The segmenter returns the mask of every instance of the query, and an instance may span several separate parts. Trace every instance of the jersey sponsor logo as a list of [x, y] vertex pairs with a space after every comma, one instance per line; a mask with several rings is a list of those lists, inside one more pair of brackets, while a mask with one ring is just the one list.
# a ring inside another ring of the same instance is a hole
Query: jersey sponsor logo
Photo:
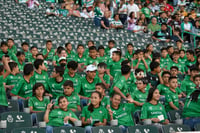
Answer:
[[117, 119], [127, 115], [126, 111], [125, 113], [119, 114], [121, 115], [116, 116]]

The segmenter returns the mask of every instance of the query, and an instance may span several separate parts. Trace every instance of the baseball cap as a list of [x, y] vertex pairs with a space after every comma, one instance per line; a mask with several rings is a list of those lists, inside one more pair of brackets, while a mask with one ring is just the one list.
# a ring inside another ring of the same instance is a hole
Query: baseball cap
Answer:
[[98, 68], [94, 65], [88, 65], [86, 69], [86, 73], [88, 71], [96, 71], [97, 69]]
[[66, 57], [60, 57], [58, 61], [59, 62], [62, 60], [66, 60]]

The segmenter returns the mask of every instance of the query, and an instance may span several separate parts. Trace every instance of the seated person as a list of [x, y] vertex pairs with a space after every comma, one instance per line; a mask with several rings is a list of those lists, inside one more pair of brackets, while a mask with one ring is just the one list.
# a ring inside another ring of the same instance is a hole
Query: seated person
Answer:
[[46, 14], [48, 16], [57, 16], [59, 14], [57, 10], [55, 8], [53, 4], [51, 4], [51, 5], [48, 9], [47, 7]]
[[133, 31], [135, 33], [143, 33], [147, 31], [145, 26], [142, 25], [142, 21], [140, 20], [138, 20], [136, 25], [134, 26]]
[[104, 29], [110, 29], [110, 25], [109, 21], [108, 17], [109, 19], [109, 12], [105, 12], [104, 17], [102, 17], [101, 22], [101, 28]]
[[111, 23], [111, 28], [116, 29], [122, 29], [123, 27], [123, 25], [119, 18], [119, 14], [115, 14], [114, 17], [114, 19]]
[[150, 120], [154, 123], [158, 123], [167, 124], [169, 123], [169, 119], [168, 121], [167, 116], [164, 106], [160, 103], [159, 102], [160, 97], [159, 90], [155, 88], [151, 88], [149, 91], [149, 93], [147, 97], [147, 101], [142, 107], [141, 113], [141, 117], [140, 117], [143, 122], [146, 119], [152, 119]]
[[29, 9], [34, 9], [36, 5], [38, 8], [40, 5], [38, 1], [36, 0], [29, 0], [26, 2]]

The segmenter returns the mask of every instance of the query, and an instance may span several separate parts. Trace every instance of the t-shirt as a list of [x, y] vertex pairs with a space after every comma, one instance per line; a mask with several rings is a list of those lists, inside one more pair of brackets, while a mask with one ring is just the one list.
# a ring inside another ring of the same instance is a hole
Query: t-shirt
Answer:
[[123, 25], [121, 21], [119, 19], [118, 21], [114, 20], [110, 23], [115, 26], [119, 26]]
[[95, 63], [96, 67], [100, 62], [99, 61], [99, 58], [97, 56], [95, 59], [90, 57], [90, 55], [86, 60], [86, 65], [89, 65]]
[[166, 112], [168, 112], [172, 110], [174, 110], [174, 109], [170, 107], [169, 102], [172, 102], [178, 109], [179, 107], [179, 100], [178, 96], [181, 92], [182, 91], [178, 88], [176, 88], [175, 91], [176, 92], [174, 92], [170, 90], [169, 89], [168, 93], [165, 94], [165, 97], [166, 101], [165, 102]]
[[14, 74], [10, 74], [6, 77], [5, 81], [6, 85], [15, 85], [20, 81], [18, 80], [22, 79], [22, 75], [20, 74], [12, 75]]
[[148, 25], [148, 30], [150, 30], [152, 32], [159, 31], [161, 28], [162, 27], [158, 24], [154, 25], [151, 23], [149, 24]]
[[63, 80], [61, 82], [57, 82], [56, 79], [57, 78], [50, 78], [49, 81], [49, 85], [48, 83], [49, 86], [47, 90], [52, 94], [54, 99], [58, 96], [61, 96], [59, 95], [63, 94], [63, 85], [65, 81], [64, 77]]
[[75, 54], [76, 53], [72, 50], [71, 49], [70, 54], [66, 49], [67, 57], [67, 62], [74, 60]]
[[166, 58], [161, 57], [160, 62], [160, 67], [163, 68], [167, 69], [169, 64], [171, 64], [172, 61], [170, 57], [169, 56], [168, 54]]
[[147, 77], [150, 82], [152, 87], [158, 87], [156, 86], [160, 83], [159, 78], [157, 74], [153, 74], [150, 72], [148, 72], [147, 75]]
[[29, 57], [33, 55], [28, 51], [26, 53], [24, 50], [25, 56], [25, 61], [28, 62], [28, 59], [31, 58]]
[[118, 109], [116, 109], [112, 108], [112, 105], [111, 108], [111, 109], [113, 113], [113, 119], [119, 120], [118, 121], [118, 125], [130, 126], [134, 126], [134, 122], [131, 114], [135, 111], [135, 105], [131, 103], [123, 103], [125, 104], [120, 104]]
[[167, 67], [167, 68], [169, 71], [171, 67], [174, 66], [178, 67], [178, 70], [182, 73], [186, 72], [185, 71], [184, 67], [185, 69], [184, 65], [178, 62], [179, 63], [176, 63], [172, 61]]
[[[47, 58], [46, 56], [46, 60], [51, 61], [52, 61], [53, 57], [55, 53], [54, 49], [51, 49], [49, 52]], [[45, 55], [47, 54], [47, 49], [46, 48], [42, 51], [43, 55]]]
[[[145, 103], [148, 95], [148, 91], [143, 92], [137, 89], [137, 90], [134, 91], [131, 95], [132, 99], [140, 103]], [[141, 110], [141, 106], [136, 106], [136, 110]]]
[[137, 5], [136, 4], [130, 5], [129, 3], [127, 7], [128, 11], [128, 15], [130, 15], [131, 12], [134, 12], [135, 13], [135, 17], [137, 17], [137, 12], [139, 12], [139, 9]]
[[196, 86], [190, 79], [186, 80], [188, 79], [184, 80], [183, 79], [181, 86], [181, 91], [186, 92], [186, 95], [190, 95], [196, 88], [195, 89]]
[[199, 107], [200, 103], [200, 96], [199, 94], [197, 102], [193, 101], [192, 102], [189, 95], [188, 95], [183, 109], [183, 113], [182, 114], [184, 118], [187, 117], [200, 117], [200, 105]]
[[67, 109], [76, 109], [77, 111], [77, 106], [79, 105], [80, 107], [80, 98], [77, 93], [74, 92], [69, 96], [63, 94], [57, 97], [56, 100], [56, 105], [58, 105], [58, 100], [60, 96], [65, 96], [66, 97], [69, 104], [68, 103]]
[[48, 73], [46, 71], [42, 71], [41, 74], [40, 74], [35, 71], [33, 77], [36, 83], [42, 83], [44, 86], [46, 90], [48, 87]]
[[73, 118], [78, 119], [76, 115], [71, 110], [63, 111], [63, 110], [59, 108], [57, 109], [52, 110], [49, 114], [49, 123], [48, 121], [47, 125], [52, 126], [56, 126], [61, 127], [59, 126], [64, 126], [64, 118], [67, 116], [71, 116]]
[[6, 91], [3, 84], [4, 80], [3, 75], [1, 75], [0, 78], [0, 105], [4, 106], [8, 106], [8, 103], [6, 95]]
[[19, 71], [23, 72], [24, 66], [25, 66], [25, 62], [23, 62], [21, 63], [23, 64], [19, 63], [18, 59], [16, 62], [18, 66], [19, 70]]
[[[102, 17], [101, 21], [103, 21], [105, 26], [108, 27], [109, 27], [110, 23], [109, 25], [109, 21], [106, 17]], [[104, 29], [104, 27], [102, 26], [100, 27]]]
[[106, 61], [110, 58], [106, 55], [102, 56], [97, 57], [99, 58], [99, 63], [103, 62], [106, 63], [108, 62]]
[[71, 80], [73, 82], [74, 90], [75, 93], [79, 94], [81, 89], [81, 81], [80, 83], [81, 78], [77, 73], [73, 76], [75, 77], [72, 77], [67, 73], [64, 74], [64, 79], [67, 80]]
[[65, 17], [68, 15], [69, 11], [65, 9], [58, 9], [59, 13], [60, 14]]
[[95, 77], [92, 83], [89, 83], [86, 78], [86, 77], [87, 76], [81, 78], [81, 90], [80, 95], [87, 97], [90, 97], [93, 91], [94, 93], [95, 90], [95, 86], [96, 84], [101, 82], [101, 80], [100, 79]]
[[151, 10], [149, 8], [145, 7], [141, 9], [141, 11], [145, 16], [146, 18], [150, 18], [151, 12]]
[[[103, 80], [107, 83], [105, 84], [110, 84], [110, 76], [105, 73], [104, 72]], [[99, 78], [98, 75], [98, 71], [96, 74], [96, 78]], [[101, 80], [102, 79], [100, 79], [100, 80]]]
[[34, 97], [30, 97], [28, 101], [28, 105], [29, 107], [33, 107], [33, 111], [45, 111], [47, 106], [50, 102], [49, 99], [43, 98], [43, 99], [41, 102], [37, 97], [33, 96]]
[[165, 118], [166, 120], [167, 118], [166, 112], [164, 106], [160, 103], [156, 103], [158, 104], [154, 105], [148, 102], [144, 103], [146, 104], [143, 104], [141, 112], [141, 116], [140, 119], [146, 119], [157, 118], [161, 118], [161, 122], [164, 122]]
[[10, 59], [16, 62], [17, 60], [17, 58], [15, 54], [10, 51], [7, 51], [5, 54], [1, 49], [0, 52], [0, 58], [1, 60], [4, 55], [9, 55]]
[[128, 51], [125, 53], [125, 58], [126, 58], [131, 61], [132, 57], [133, 57], [134, 51], [130, 54]]
[[35, 80], [34, 82], [33, 78], [30, 78], [29, 82], [28, 82], [23, 78], [21, 78], [18, 83], [18, 84], [15, 85], [15, 86], [11, 91], [12, 94], [17, 95], [24, 98], [31, 97], [32, 95], [32, 90], [34, 83], [35, 85]]
[[17, 52], [17, 48], [14, 44], [11, 48], [10, 50], [8, 47], [8, 51], [11, 53], [12, 53], [16, 54]]
[[159, 84], [157, 87], [157, 89], [158, 89], [160, 94], [162, 95], [166, 95], [164, 94], [168, 93], [169, 89], [169, 87], [163, 84]]
[[[94, 15], [99, 18], [102, 17], [103, 17], [103, 13], [100, 8], [101, 7], [95, 7], [94, 11]], [[92, 6], [93, 5], [88, 5], [88, 7]], [[95, 1], [93, 0], [89, 0], [93, 2]]]
[[163, 41], [167, 40], [165, 39], [170, 39], [170, 33], [166, 32], [168, 31], [163, 31], [161, 30], [159, 31], [155, 31], [153, 35], [154, 36], [159, 39]]
[[[110, 105], [110, 98], [106, 96], [105, 95], [101, 101], [101, 106], [105, 108], [108, 106], [106, 105]], [[89, 99], [89, 103], [91, 103], [91, 99]]]
[[91, 125], [93, 125], [95, 121], [98, 121], [103, 122], [104, 119], [108, 119], [108, 113], [106, 109], [104, 107], [100, 106], [98, 108], [94, 108], [93, 112], [91, 112], [88, 110], [88, 106], [85, 106], [82, 111], [81, 117], [85, 117], [85, 121], [87, 121], [87, 119], [90, 119], [92, 121]]
[[112, 60], [108, 63], [108, 69], [110, 69], [110, 74], [113, 76], [116, 74], [114, 73], [121, 72], [121, 63], [123, 60], [124, 59], [120, 59], [120, 60], [116, 62]]
[[85, 57], [84, 53], [82, 57], [77, 56], [79, 55], [77, 53], [74, 58], [75, 61], [79, 63], [85, 63], [86, 61], [86, 55]]
[[31, 55], [30, 57], [29, 55], [28, 62], [29, 62], [33, 64], [36, 59]]
[[[145, 73], [147, 71], [143, 61], [144, 60], [140, 60], [138, 67], [139, 68], [143, 70], [144, 70]], [[138, 59], [134, 60], [133, 60], [132, 64], [134, 65], [132, 66], [136, 66], [138, 62]]]

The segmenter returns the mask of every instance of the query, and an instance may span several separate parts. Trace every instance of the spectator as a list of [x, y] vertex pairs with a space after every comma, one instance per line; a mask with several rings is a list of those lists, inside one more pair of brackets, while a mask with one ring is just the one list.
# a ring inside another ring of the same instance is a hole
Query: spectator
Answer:
[[135, 25], [133, 31], [135, 33], [145, 33], [147, 31], [145, 26], [141, 25], [143, 24], [142, 21], [143, 20], [138, 20], [137, 23], [136, 27]]
[[123, 25], [119, 18], [119, 14], [115, 14], [114, 17], [114, 19], [111, 23], [111, 28], [116, 29], [122, 29], [123, 27]]
[[139, 10], [138, 6], [134, 3], [134, 0], [130, 0], [128, 6], [127, 5], [128, 13], [129, 16], [131, 12], [134, 12], [136, 18], [139, 18]]
[[149, 19], [145, 17], [145, 15], [144, 14], [140, 14], [140, 16], [139, 20], [142, 21], [142, 26], [147, 26], [149, 22]]
[[157, 20], [154, 16], [151, 20], [151, 22], [152, 23], [148, 24], [147, 28], [148, 26], [148, 30], [150, 30], [152, 34], [156, 31], [158, 31], [162, 28], [161, 27], [158, 23], [157, 25]]
[[48, 9], [47, 7], [46, 14], [48, 16], [58, 16], [59, 14], [59, 13], [55, 8], [53, 4], [51, 4], [51, 5]]
[[106, 30], [110, 29], [109, 16], [109, 12], [107, 12], [109, 11], [105, 12], [104, 17], [101, 18], [101, 28], [104, 29], [108, 29]]
[[195, 24], [192, 29], [192, 33], [198, 35], [199, 37], [196, 38], [198, 42], [198, 40], [200, 40], [200, 25], [199, 21], [195, 21]]
[[96, 5], [94, 11], [95, 17], [94, 18], [94, 22], [95, 26], [99, 27], [100, 25], [101, 27], [101, 18], [103, 15], [103, 13], [100, 7], [100, 3], [101, 4], [99, 0], [97, 3], [96, 1]]
[[126, 24], [125, 23], [127, 19], [127, 7], [125, 1], [126, 0], [120, 0], [120, 4], [118, 14], [119, 12], [119, 17], [122, 23], [122, 24]]
[[154, 35], [153, 33], [152, 37], [154, 40], [168, 42], [166, 43], [170, 42], [170, 34], [167, 30], [167, 24], [165, 23], [164, 22], [161, 26], [161, 30], [154, 32]]
[[38, 1], [36, 0], [29, 0], [26, 2], [29, 9], [34, 9], [36, 5], [38, 8], [40, 5]]
[[164, 8], [165, 6], [164, 11], [174, 12], [172, 11], [174, 11], [173, 6], [172, 7], [169, 3], [168, 5], [166, 0], [164, 0], [163, 2]]
[[155, 4], [157, 3], [154, 1], [152, 1], [150, 7], [151, 11], [154, 13], [159, 10], [159, 6]]
[[147, 20], [148, 23], [150, 20], [151, 9], [150, 11], [149, 6], [147, 3], [146, 3], [145, 2], [143, 9], [142, 7], [141, 11], [145, 16], [145, 17]]
[[128, 18], [128, 28], [127, 29], [132, 31], [136, 23], [137, 19], [135, 17], [135, 13], [133, 12], [131, 12]]
[[[192, 27], [192, 25], [189, 21], [189, 17], [185, 16], [187, 17], [184, 17], [184, 20], [181, 24], [181, 28], [182, 32], [186, 31], [187, 32], [192, 32], [193, 25]], [[184, 33], [184, 35], [185, 39], [183, 40], [188, 40], [186, 41], [190, 42], [190, 34], [188, 33]]]
[[158, 21], [159, 24], [166, 23], [168, 22], [168, 18], [166, 13], [165, 12], [161, 12], [159, 16]]

